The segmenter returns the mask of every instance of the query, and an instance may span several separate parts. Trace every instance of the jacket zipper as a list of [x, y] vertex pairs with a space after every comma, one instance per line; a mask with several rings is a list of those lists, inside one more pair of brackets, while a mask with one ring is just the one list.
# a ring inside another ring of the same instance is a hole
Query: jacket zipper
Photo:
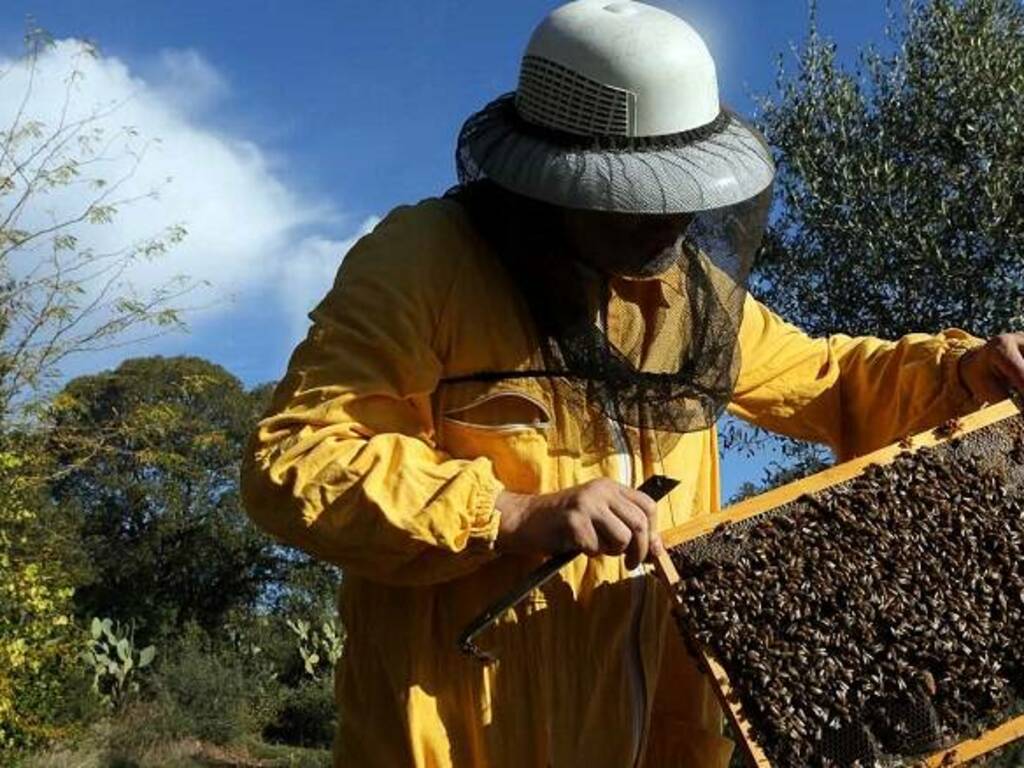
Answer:
[[[644, 564], [640, 563], [634, 570], [629, 572], [631, 595], [631, 608], [629, 638], [626, 644], [627, 663], [631, 672], [634, 707], [634, 732], [637, 736], [631, 768], [638, 768], [645, 737], [646, 723], [647, 694], [640, 640], [640, 628], [646, 592], [646, 579], [644, 575]], [[619, 465], [619, 482], [634, 488], [634, 467], [632, 454], [621, 425], [609, 417], [608, 424], [617, 453], [616, 458]], [[596, 324], [607, 338], [608, 328], [607, 314], [599, 313]]]
[[[646, 582], [644, 565], [640, 564], [630, 572], [631, 606], [629, 637], [626, 648], [632, 681], [634, 708], [634, 726], [633, 730], [636, 735], [636, 743], [631, 765], [635, 768], [639, 765], [645, 734], [647, 694], [642, 655], [640, 632], [640, 627], [646, 595]], [[628, 446], [619, 424], [609, 418], [609, 426], [617, 451], [616, 459], [619, 465], [619, 481], [630, 487], [634, 486], [633, 460]]]
[[[520, 392], [499, 391], [482, 396], [463, 406], [444, 411], [442, 415], [444, 419], [458, 425], [484, 431], [500, 433], [523, 431], [534, 429], [548, 429], [551, 425], [551, 415], [548, 406], [533, 396]], [[473, 408], [503, 397], [511, 397], [520, 398], [534, 404], [544, 415], [544, 420], [539, 422], [502, 424], [496, 425], [480, 424], [459, 419], [454, 415], [463, 413]]]

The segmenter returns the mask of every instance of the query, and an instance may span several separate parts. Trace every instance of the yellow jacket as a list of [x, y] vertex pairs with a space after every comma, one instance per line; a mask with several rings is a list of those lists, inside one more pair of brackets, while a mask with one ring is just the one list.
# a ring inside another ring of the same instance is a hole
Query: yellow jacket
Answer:
[[[719, 463], [715, 430], [685, 435], [669, 454], [601, 457], [547, 451], [545, 431], [571, 427], [575, 414], [560, 410], [542, 380], [440, 385], [440, 379], [475, 372], [529, 367], [534, 350], [528, 318], [492, 254], [455, 202], [430, 199], [397, 209], [348, 253], [327, 296], [310, 313], [313, 325], [295, 353], [243, 457], [242, 490], [245, 506], [257, 524], [282, 540], [345, 569], [338, 606], [349, 637], [335, 677], [339, 719], [334, 762], [347, 768], [473, 766], [627, 768], [635, 765], [710, 768], [727, 765], [733, 744], [721, 735], [722, 711], [669, 623], [668, 601], [649, 573], [630, 576], [620, 557], [578, 558], [480, 640], [501, 659], [489, 669], [457, 652], [456, 636], [485, 606], [516, 584], [539, 560], [497, 555], [492, 547], [500, 519], [494, 501], [503, 488], [518, 492], [547, 492], [606, 475], [634, 485], [655, 471], [682, 481], [660, 505], [659, 524], [666, 528], [719, 509]], [[955, 361], [978, 340], [955, 328], [934, 336], [915, 333], [896, 342], [841, 336], [812, 339], [748, 297], [739, 337], [742, 365], [731, 413], [774, 431], [829, 444], [845, 459], [970, 409], [973, 403], [959, 382]], [[608, 331], [621, 339], [643, 333], [637, 286], [616, 295]]]

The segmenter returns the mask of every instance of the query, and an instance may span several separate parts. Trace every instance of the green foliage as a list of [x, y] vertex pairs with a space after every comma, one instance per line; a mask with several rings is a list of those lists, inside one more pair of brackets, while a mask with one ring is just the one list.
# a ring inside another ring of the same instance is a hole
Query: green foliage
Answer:
[[273, 606], [277, 614], [288, 617], [319, 617], [336, 615], [337, 589], [342, 575], [338, 568], [322, 561], [318, 561], [296, 550], [287, 550], [286, 556], [288, 565], [287, 576], [280, 581], [273, 597]]
[[343, 647], [343, 633], [339, 625], [324, 613], [308, 612], [291, 616], [236, 616], [231, 619], [226, 630], [234, 657], [244, 660], [247, 678], [257, 706], [263, 705], [254, 721], [263, 723], [262, 732], [267, 739], [296, 746], [329, 747], [335, 727], [336, 718], [333, 697], [333, 667]]
[[291, 633], [290, 658], [301, 660], [301, 670], [297, 676], [287, 666], [287, 657], [277, 663], [283, 671], [281, 679], [292, 684], [282, 690], [282, 696], [274, 720], [264, 728], [263, 735], [270, 740], [304, 747], [330, 747], [336, 725], [336, 717], [333, 690], [334, 668], [344, 648], [344, 631], [336, 619], [327, 617], [313, 622], [298, 616], [284, 621]]
[[42, 753], [35, 754], [16, 764], [20, 768], [164, 768], [257, 768], [331, 768], [332, 762], [330, 750], [311, 749], [266, 743], [256, 737], [246, 737], [226, 747], [190, 739], [171, 741], [154, 741], [145, 737], [154, 715], [152, 711], [129, 712], [111, 728], [98, 729], [76, 745], [61, 746]]
[[[59, 517], [46, 515], [46, 505], [33, 482], [24, 475], [35, 459], [31, 453], [20, 455], [0, 447], [0, 756], [12, 749], [31, 746], [67, 732], [68, 722], [64, 701], [72, 698], [74, 682], [73, 659], [81, 636], [71, 619], [71, 599], [75, 583], [74, 557], [67, 551], [74, 533], [49, 524], [59, 521]], [[23, 444], [18, 450], [29, 451]]]
[[319, 679], [311, 679], [304, 682], [296, 688], [291, 688], [286, 690], [276, 721], [264, 729], [264, 736], [270, 740], [299, 746], [327, 748], [331, 745], [336, 725], [336, 717], [332, 686], [330, 676]]
[[244, 660], [230, 650], [220, 646], [195, 625], [191, 625], [183, 633], [166, 659], [160, 664], [155, 685], [161, 732], [168, 737], [192, 737], [220, 744], [228, 743], [244, 734], [259, 730], [263, 723], [256, 722], [253, 713], [254, 698], [259, 692], [249, 681]]
[[834, 44], [812, 31], [800, 55], [798, 71], [790, 78], [781, 68], [777, 98], [763, 100], [762, 128], [777, 152], [779, 202], [778, 213], [755, 273], [759, 294], [779, 312], [816, 334], [842, 332], [890, 337], [958, 325], [982, 336], [1024, 326], [1024, 145], [1024, 7], [1016, 0], [934, 0], [908, 4], [903, 19], [893, 21], [893, 52], [885, 54], [869, 48], [861, 54], [858, 72], [842, 68]]
[[[135, 169], [110, 182], [98, 176], [119, 159], [137, 167], [144, 153], [131, 126], [111, 130], [101, 119], [117, 109], [98, 109], [77, 119], [77, 83], [85, 75], [77, 63], [96, 54], [92, 45], [80, 42], [67, 73], [44, 73], [65, 79], [65, 107], [41, 119], [31, 83], [44, 74], [38, 64], [55, 42], [43, 29], [28, 28], [23, 56], [0, 64], [0, 76], [13, 103], [20, 104], [12, 120], [0, 127], [0, 750], [35, 744], [68, 732], [69, 718], [86, 713], [93, 704], [80, 688], [84, 678], [78, 665], [83, 632], [72, 623], [72, 594], [88, 573], [88, 562], [82, 557], [77, 519], [68, 507], [52, 504], [44, 490], [54, 468], [49, 455], [39, 447], [38, 417], [65, 358], [127, 341], [128, 331], [151, 324], [184, 327], [173, 302], [194, 287], [181, 277], [155, 288], [144, 303], [126, 304], [121, 300], [135, 297], [127, 271], [135, 262], [180, 241], [185, 230], [179, 225], [123, 247], [108, 241], [101, 250], [89, 246], [97, 227], [104, 227], [146, 195], [124, 189]], [[78, 212], [53, 204], [75, 190], [82, 190]], [[25, 93], [10, 92], [21, 82]]]
[[[291, 637], [278, 617], [250, 617], [245, 625], [232, 625], [225, 634], [228, 638], [211, 636], [195, 623], [189, 623], [155, 661], [148, 696], [132, 698], [120, 712], [94, 729], [92, 738], [100, 747], [95, 764], [82, 761], [78, 764], [147, 766], [229, 764], [236, 755], [240, 764], [293, 765], [329, 765], [324, 751], [293, 752], [290, 748], [271, 746], [259, 740], [261, 732], [284, 744], [329, 747], [335, 724], [330, 679], [306, 680], [296, 688], [287, 687], [278, 680], [277, 669], [297, 657]], [[270, 654], [261, 647], [274, 632], [281, 641], [280, 649], [287, 648], [286, 656], [278, 656], [279, 646], [269, 641]]]
[[294, 666], [294, 653], [283, 630], [281, 618], [262, 615], [242, 614], [230, 618], [218, 640], [218, 645], [222, 653], [231, 655], [243, 669], [250, 696], [248, 705], [249, 717], [256, 733], [276, 718], [287, 679], [295, 675], [290, 673]]
[[[87, 658], [96, 684], [96, 697], [115, 707], [116, 723], [133, 721], [137, 727], [114, 727], [108, 739], [114, 754], [141, 756], [184, 738], [226, 743], [276, 724], [288, 690], [308, 677], [297, 641], [285, 622], [332, 613], [338, 572], [275, 544], [251, 525], [238, 505], [237, 472], [242, 443], [266, 405], [269, 385], [247, 393], [235, 378], [218, 366], [195, 358], [152, 358], [125, 361], [117, 370], [73, 380], [53, 401], [48, 411], [47, 469], [39, 478], [47, 481], [45, 503], [78, 522], [74, 547], [88, 555], [87, 579], [74, 596], [79, 615], [141, 618], [137, 634], [111, 620], [94, 622]], [[339, 637], [332, 625], [309, 633], [315, 675], [326, 679]], [[135, 647], [136, 638], [160, 644], [160, 655]], [[135, 696], [138, 670], [149, 673]], [[281, 738], [289, 738], [293, 725], [277, 727]], [[71, 653], [80, 663], [81, 639]]]
[[250, 621], [247, 631], [235, 626], [229, 629], [227, 642], [211, 637], [194, 623], [186, 627], [157, 669], [152, 727], [148, 729], [150, 737], [163, 739], [194, 738], [219, 744], [235, 742], [245, 734], [262, 733], [272, 741], [307, 747], [330, 747], [335, 725], [332, 675], [319, 672], [316, 678], [303, 675], [293, 687], [283, 683], [291, 663], [298, 657], [293, 640], [277, 645], [259, 639], [272, 633], [288, 639], [282, 620], [270, 616]]
[[134, 622], [124, 625], [106, 619], [92, 618], [88, 647], [82, 653], [82, 658], [93, 677], [93, 689], [104, 703], [115, 709], [120, 709], [131, 695], [139, 693], [138, 673], [151, 664], [157, 652], [153, 644], [137, 650], [134, 641]]
[[296, 559], [255, 528], [241, 509], [238, 490], [238, 466], [244, 443], [257, 418], [261, 402], [247, 393], [238, 380], [219, 366], [195, 357], [155, 357], [127, 360], [115, 370], [72, 380], [55, 399], [48, 414], [52, 431], [50, 450], [61, 472], [50, 485], [54, 501], [80, 514], [85, 545], [97, 578], [76, 593], [75, 602], [80, 614], [137, 617], [144, 636], [155, 641], [191, 620], [210, 630], [217, 629], [234, 606], [254, 606], [272, 586], [279, 583]]

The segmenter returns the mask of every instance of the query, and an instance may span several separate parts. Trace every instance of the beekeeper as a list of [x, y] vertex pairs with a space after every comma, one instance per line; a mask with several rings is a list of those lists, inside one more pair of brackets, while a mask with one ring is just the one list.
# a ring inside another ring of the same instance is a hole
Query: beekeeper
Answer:
[[[395, 209], [346, 255], [331, 289], [309, 315], [314, 324], [295, 351], [243, 458], [242, 489], [246, 509], [261, 528], [345, 571], [338, 602], [348, 639], [337, 672], [336, 764], [348, 767], [443, 766], [539, 767], [726, 766], [733, 749], [711, 687], [688, 656], [669, 620], [669, 603], [643, 563], [662, 530], [719, 509], [720, 483], [715, 423], [724, 410], [775, 432], [828, 444], [845, 460], [1005, 396], [1008, 385], [1024, 386], [1023, 337], [1006, 335], [986, 343], [958, 329], [888, 341], [840, 335], [811, 339], [746, 293], [747, 275], [765, 224], [774, 171], [771, 154], [757, 131], [720, 103], [714, 61], [693, 28], [669, 13], [637, 2], [578, 1], [558, 8], [537, 27], [522, 58], [518, 87], [469, 118], [457, 140], [458, 186], [444, 196]], [[501, 661], [485, 667], [457, 651], [457, 635], [483, 608], [514, 586], [547, 555], [577, 548], [585, 552], [498, 623], [484, 640]], [[682, 481], [658, 506], [634, 488], [656, 472]]]

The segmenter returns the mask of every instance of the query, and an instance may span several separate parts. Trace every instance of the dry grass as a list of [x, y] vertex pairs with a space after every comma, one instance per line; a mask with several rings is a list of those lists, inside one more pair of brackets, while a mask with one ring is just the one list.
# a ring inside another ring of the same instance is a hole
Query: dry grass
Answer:
[[128, 749], [113, 749], [105, 743], [104, 732], [109, 733], [108, 727], [99, 727], [76, 747], [58, 747], [30, 757], [22, 764], [23, 768], [331, 768], [330, 752], [267, 744], [254, 740], [224, 746], [220, 746], [191, 739], [182, 739]]

